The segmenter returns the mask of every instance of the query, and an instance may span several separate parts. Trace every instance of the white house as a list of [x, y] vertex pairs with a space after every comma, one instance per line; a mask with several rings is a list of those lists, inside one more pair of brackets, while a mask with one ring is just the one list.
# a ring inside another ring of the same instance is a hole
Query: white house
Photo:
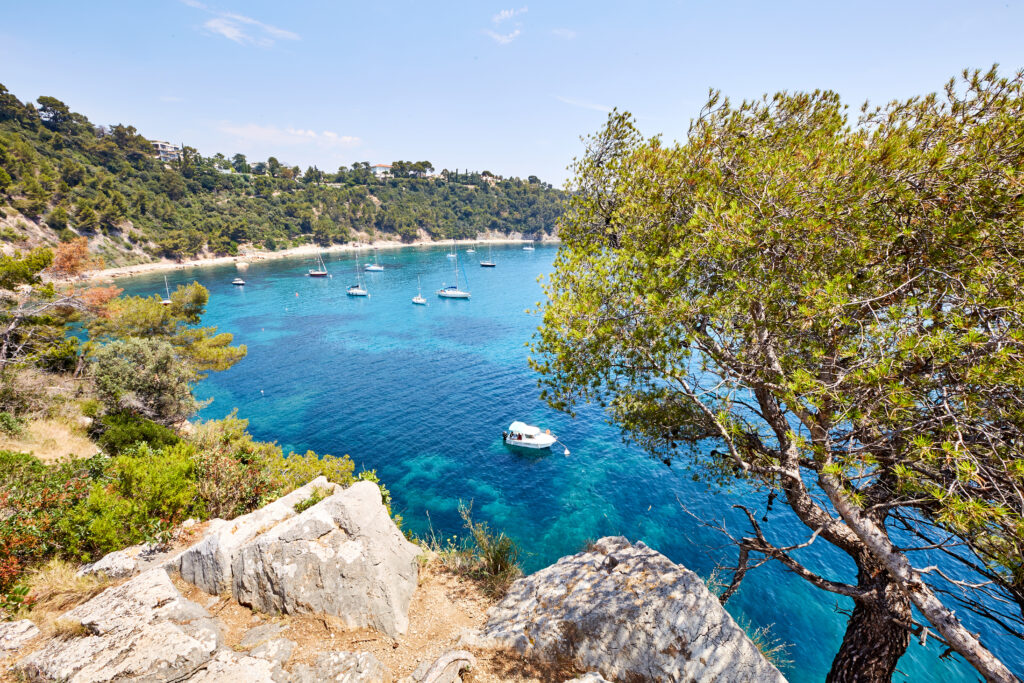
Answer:
[[392, 166], [388, 164], [376, 164], [370, 167], [370, 169], [377, 178], [383, 179], [392, 177]]
[[155, 150], [156, 155], [159, 160], [164, 162], [177, 161], [181, 159], [181, 147], [177, 146], [165, 141], [157, 141], [155, 140], [151, 142]]

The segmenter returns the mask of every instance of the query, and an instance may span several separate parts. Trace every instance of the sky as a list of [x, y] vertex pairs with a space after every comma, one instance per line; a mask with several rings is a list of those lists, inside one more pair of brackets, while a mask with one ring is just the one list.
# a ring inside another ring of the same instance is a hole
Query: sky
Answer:
[[782, 90], [830, 89], [838, 92], [854, 111], [866, 100], [879, 103], [934, 91], [965, 68], [987, 68], [997, 62], [1006, 74], [1024, 67], [1024, 4], [973, 0], [954, 2], [643, 2], [496, 2], [157, 0], [108, 2], [0, 0], [0, 82], [25, 102], [46, 94], [59, 98], [97, 124], [133, 124], [145, 137], [192, 145], [205, 155], [244, 153], [252, 161], [274, 156], [286, 164], [330, 170], [358, 161], [429, 160], [436, 168], [486, 170], [505, 176], [536, 176], [559, 186], [570, 176], [570, 163], [585, 150], [580, 138], [599, 130], [612, 107], [633, 112], [643, 133], [681, 141], [712, 87], [736, 101]]

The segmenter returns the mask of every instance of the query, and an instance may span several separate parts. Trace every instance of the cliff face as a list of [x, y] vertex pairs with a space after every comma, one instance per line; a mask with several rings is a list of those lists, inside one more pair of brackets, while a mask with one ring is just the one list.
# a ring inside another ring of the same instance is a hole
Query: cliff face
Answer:
[[39, 629], [27, 621], [0, 625], [0, 657], [21, 679], [78, 683], [112, 680], [165, 681], [364, 681], [455, 682], [470, 667], [473, 680], [565, 680], [584, 671], [595, 672], [579, 680], [652, 680], [783, 681], [695, 575], [642, 544], [631, 545], [623, 538], [603, 538], [593, 548], [516, 582], [504, 599], [490, 608], [463, 581], [436, 575], [418, 547], [405, 540], [388, 515], [376, 485], [365, 481], [343, 489], [320, 478], [258, 511], [231, 521], [214, 520], [194, 544], [171, 555], [136, 547], [107, 557], [83, 572], [108, 572], [126, 579]]

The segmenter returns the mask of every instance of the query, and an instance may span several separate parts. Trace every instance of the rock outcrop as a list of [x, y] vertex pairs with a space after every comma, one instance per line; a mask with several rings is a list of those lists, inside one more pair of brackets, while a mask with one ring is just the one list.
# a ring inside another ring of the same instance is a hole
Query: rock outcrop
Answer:
[[123, 584], [109, 589], [64, 615], [58, 623], [66, 634], [51, 639], [43, 648], [19, 662], [16, 667], [31, 680], [64, 681], [71, 683], [143, 678], [154, 681], [171, 680], [199, 667], [209, 660], [220, 645], [220, 630], [207, 611], [197, 604], [184, 598], [171, 582], [166, 572], [161, 569], [152, 569]]
[[10, 652], [17, 651], [34, 638], [39, 635], [40, 631], [31, 621], [24, 619], [10, 622], [0, 622], [0, 656]]
[[784, 677], [762, 654], [709, 591], [697, 575], [639, 542], [633, 546], [623, 537], [606, 537], [597, 542], [591, 551], [560, 559], [558, 563], [514, 583], [506, 597], [489, 612], [479, 643], [509, 647], [550, 660], [566, 658], [584, 670], [600, 672], [605, 677], [618, 680], [747, 682], [784, 683]]
[[464, 670], [470, 669], [477, 663], [473, 654], [465, 650], [450, 650], [445, 652], [432, 662], [428, 660], [422, 663], [411, 675], [400, 681], [400, 683], [462, 683], [461, 675]]
[[338, 491], [342, 488], [329, 482], [323, 477], [318, 477], [304, 486], [257, 510], [229, 521], [213, 520], [207, 530], [203, 539], [168, 563], [168, 568], [179, 571], [183, 579], [209, 593], [215, 595], [230, 592], [232, 585], [232, 566], [241, 547], [280, 523], [297, 515], [295, 505], [308, 499], [316, 489]]
[[297, 665], [293, 672], [289, 683], [320, 683], [326, 681], [336, 681], [342, 683], [383, 683], [385, 676], [384, 666], [371, 653], [327, 652], [318, 657], [315, 666]]
[[419, 547], [407, 541], [390, 518], [382, 502], [379, 488], [371, 482], [363, 481], [335, 493], [296, 516], [275, 526], [238, 549], [232, 565], [234, 595], [240, 603], [266, 613], [298, 614], [307, 613], [327, 614], [340, 617], [351, 627], [369, 626], [395, 637], [408, 629], [408, 608], [416, 587]]

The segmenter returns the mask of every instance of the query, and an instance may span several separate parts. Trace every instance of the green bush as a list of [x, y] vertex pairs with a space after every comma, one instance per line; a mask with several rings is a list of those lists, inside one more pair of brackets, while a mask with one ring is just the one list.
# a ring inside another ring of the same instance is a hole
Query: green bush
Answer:
[[39, 367], [50, 372], [66, 373], [74, 371], [78, 362], [80, 342], [77, 337], [69, 337], [46, 348], [38, 356], [36, 363]]
[[173, 445], [179, 442], [180, 438], [170, 429], [145, 418], [126, 412], [120, 412], [103, 416], [94, 424], [93, 435], [104, 451], [111, 455], [117, 455], [139, 444], [145, 444], [155, 448]]
[[11, 436], [18, 436], [22, 434], [25, 426], [24, 421], [8, 412], [0, 412], [0, 431]]
[[279, 486], [285, 491], [300, 487], [320, 476], [326, 477], [328, 481], [347, 487], [355, 481], [353, 477], [354, 464], [348, 456], [337, 457], [327, 454], [319, 456], [314, 451], [308, 451], [304, 454], [290, 453], [287, 457], [283, 458], [279, 466], [280, 470], [277, 477]]

